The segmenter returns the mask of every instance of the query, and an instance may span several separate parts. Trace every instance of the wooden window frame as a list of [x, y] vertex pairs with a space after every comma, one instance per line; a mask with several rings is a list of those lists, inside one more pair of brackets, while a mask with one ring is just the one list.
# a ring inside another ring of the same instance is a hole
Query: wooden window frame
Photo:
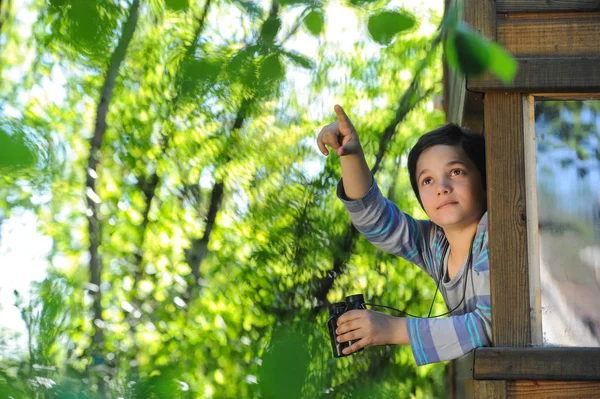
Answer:
[[[573, 397], [590, 397], [600, 391], [600, 348], [565, 348], [535, 346], [541, 343], [540, 319], [535, 312], [540, 302], [530, 291], [530, 281], [539, 279], [539, 269], [535, 265], [538, 253], [532, 246], [530, 230], [537, 221], [533, 176], [527, 170], [534, 147], [524, 138], [532, 136], [532, 101], [537, 96], [557, 98], [589, 97], [590, 93], [600, 93], [600, 45], [582, 46], [578, 41], [572, 49], [567, 45], [569, 40], [595, 38], [600, 30], [600, 2], [593, 0], [550, 1], [543, 0], [448, 0], [447, 7], [456, 2], [463, 4], [463, 19], [483, 35], [498, 42], [514, 54], [520, 68], [512, 83], [505, 85], [490, 74], [467, 79], [445, 68], [445, 102], [448, 120], [484, 133], [486, 137], [491, 296], [494, 347], [478, 349], [451, 363], [454, 384], [474, 380], [475, 397], [488, 398], [524, 397], [533, 392], [563, 393]], [[544, 50], [527, 43], [528, 37], [536, 40], [541, 31], [551, 47], [542, 42]], [[519, 34], [524, 25], [529, 24], [538, 27], [528, 32], [529, 36]]]

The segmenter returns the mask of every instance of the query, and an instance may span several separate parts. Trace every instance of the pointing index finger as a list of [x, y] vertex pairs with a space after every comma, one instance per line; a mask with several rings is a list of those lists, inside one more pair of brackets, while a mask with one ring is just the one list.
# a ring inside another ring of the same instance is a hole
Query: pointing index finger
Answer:
[[350, 120], [343, 109], [339, 104], [334, 105], [334, 109], [336, 113], [341, 128], [345, 128], [350, 129], [352, 128], [352, 124]]

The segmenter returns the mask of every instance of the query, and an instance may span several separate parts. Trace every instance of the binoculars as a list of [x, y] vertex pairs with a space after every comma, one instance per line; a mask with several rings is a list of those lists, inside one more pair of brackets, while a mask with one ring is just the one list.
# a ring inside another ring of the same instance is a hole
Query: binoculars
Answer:
[[[342, 352], [344, 348], [351, 346], [356, 341], [340, 342], [336, 341], [338, 336], [336, 333], [338, 318], [343, 314], [348, 311], [356, 309], [366, 309], [363, 294], [356, 294], [345, 297], [345, 302], [337, 302], [330, 305], [329, 310], [329, 317], [327, 321], [328, 328], [334, 356], [336, 358], [348, 356]], [[358, 353], [364, 349], [362, 348], [357, 351]]]

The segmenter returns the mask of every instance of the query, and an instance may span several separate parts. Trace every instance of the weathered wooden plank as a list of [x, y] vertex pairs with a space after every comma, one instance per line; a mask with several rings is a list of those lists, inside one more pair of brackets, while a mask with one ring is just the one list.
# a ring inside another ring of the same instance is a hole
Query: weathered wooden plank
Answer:
[[600, 381], [600, 348], [548, 347], [510, 348], [490, 347], [492, 348], [479, 348], [475, 350], [475, 358], [473, 368], [473, 375], [475, 379], [484, 380], [542, 380], [575, 381]]
[[600, 90], [600, 57], [593, 58], [533, 59], [519, 59], [519, 69], [513, 82], [505, 85], [495, 77], [488, 73], [481, 76], [467, 79], [467, 86], [468, 90], [485, 92], [492, 90], [519, 91], [528, 93], [557, 92], [592, 92]]
[[474, 398], [475, 382], [473, 378], [473, 372], [474, 352], [469, 352], [469, 353], [461, 357], [450, 362], [448, 367], [450, 381], [449, 394], [449, 399], [469, 399]]
[[498, 15], [497, 26], [497, 40], [505, 49], [518, 58], [537, 57], [571, 57], [600, 56], [600, 12], [591, 12], [589, 13], [527, 13]]
[[491, 290], [493, 336], [492, 340], [495, 346], [526, 346], [530, 344], [529, 295], [527, 260], [528, 261], [525, 204], [525, 169], [523, 130], [523, 99], [520, 93], [489, 92], [485, 96], [485, 117], [487, 192], [489, 227], [490, 286]]
[[492, 40], [496, 40], [496, 22], [497, 18], [496, 11], [496, 3], [492, 0], [464, 0], [463, 15], [463, 20], [482, 35], [487, 38]]
[[483, 133], [484, 125], [484, 94], [467, 90], [465, 90], [465, 94], [463, 115], [462, 126], [467, 128], [476, 133]]
[[580, 11], [595, 11], [600, 10], [600, 2], [597, 0], [496, 0], [497, 12], [500, 13], [526, 12], [567, 11], [579, 12]]
[[508, 394], [507, 389], [507, 381], [476, 381], [475, 386], [475, 398], [480, 399], [506, 399]]
[[508, 397], [512, 399], [536, 399], [534, 398], [547, 399], [582, 398], [589, 399], [600, 398], [600, 382], [579, 381], [577, 382], [551, 381], [514, 381], [507, 384]]

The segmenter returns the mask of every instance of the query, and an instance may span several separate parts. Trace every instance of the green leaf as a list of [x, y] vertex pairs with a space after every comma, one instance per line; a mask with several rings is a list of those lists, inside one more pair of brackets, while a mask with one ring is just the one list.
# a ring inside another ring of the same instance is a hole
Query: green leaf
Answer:
[[460, 24], [454, 33], [449, 34], [445, 44], [446, 58], [450, 66], [458, 69], [467, 76], [474, 76], [479, 75], [488, 70], [499, 78], [503, 83], [508, 83], [513, 80], [516, 74], [518, 66], [516, 60], [504, 49], [499, 45], [486, 39], [470, 29], [467, 25]]
[[454, 35], [454, 41], [458, 62], [461, 72], [468, 76], [481, 74], [487, 69], [490, 63], [490, 48], [489, 43], [483, 38], [463, 25], [458, 27]]
[[274, 334], [271, 342], [265, 352], [260, 372], [259, 384], [263, 397], [272, 398], [300, 398], [302, 387], [305, 381], [310, 361], [311, 356], [306, 337], [296, 331], [296, 326], [281, 326]]
[[315, 67], [313, 61], [306, 57], [295, 52], [290, 51], [286, 51], [282, 53], [287, 57], [295, 64], [306, 69], [311, 69]]
[[165, 0], [165, 5], [166, 3], [167, 8], [173, 11], [184, 11], [188, 9], [189, 7], [189, 0]]
[[460, 71], [460, 67], [458, 59], [457, 51], [456, 50], [454, 33], [449, 34], [444, 43], [444, 52], [446, 60], [449, 66], [453, 69]]
[[312, 10], [306, 17], [304, 21], [305, 25], [309, 32], [315, 36], [317, 36], [321, 34], [323, 30], [325, 20], [323, 12], [320, 10]]
[[512, 82], [518, 70], [518, 63], [512, 56], [512, 55], [499, 45], [492, 42], [489, 47], [489, 54], [490, 60], [488, 69], [498, 77], [505, 84]]
[[397, 34], [401, 32], [406, 31], [414, 27], [416, 23], [415, 19], [411, 14], [392, 11], [383, 11], [369, 17], [368, 24], [368, 29], [370, 34], [377, 43], [384, 45], [389, 45]]
[[280, 79], [283, 75], [284, 69], [278, 54], [272, 54], [266, 57], [265, 57], [261, 64], [259, 72], [261, 79]]
[[268, 43], [272, 43], [274, 40], [281, 27], [281, 21], [278, 17], [274, 16], [270, 16], [264, 23], [261, 28], [261, 32], [260, 35], [263, 40]]
[[218, 76], [221, 70], [222, 65], [218, 61], [206, 58], [199, 59], [201, 60], [192, 59], [186, 60], [182, 63], [180, 83], [180, 92], [185, 95], [193, 95], [202, 92], [216, 84]]
[[4, 129], [0, 128], [0, 167], [5, 167], [17, 169], [26, 168], [35, 165], [37, 158], [35, 153], [26, 140], [22, 132], [18, 132], [12, 135], [7, 133]]

